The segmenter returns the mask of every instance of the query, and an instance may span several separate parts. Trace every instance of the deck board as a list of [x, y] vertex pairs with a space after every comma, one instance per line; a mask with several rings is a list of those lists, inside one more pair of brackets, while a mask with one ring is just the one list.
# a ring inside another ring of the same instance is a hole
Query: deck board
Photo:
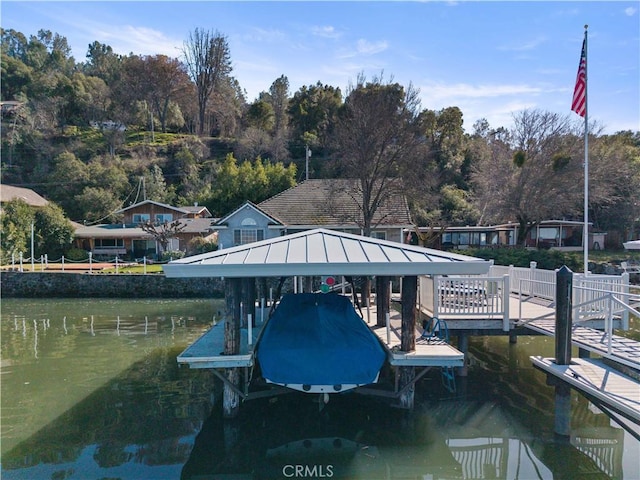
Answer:
[[613, 409], [636, 423], [640, 423], [640, 386], [638, 382], [596, 359], [572, 359], [571, 365], [558, 365], [551, 359], [532, 355], [531, 359], [534, 365], [542, 370], [559, 378], [578, 390], [598, 399], [605, 405]]
[[[393, 366], [423, 366], [446, 367], [462, 367], [464, 363], [464, 354], [444, 341], [436, 339], [429, 340], [420, 338], [421, 331], [415, 330], [416, 340], [415, 350], [411, 352], [403, 352], [399, 350], [401, 342], [401, 318], [399, 312], [391, 312], [390, 319], [390, 326], [388, 338], [386, 327], [369, 326], [378, 337], [387, 350], [389, 363]], [[376, 307], [371, 306], [370, 318], [376, 319]]]
[[248, 329], [244, 328], [241, 329], [240, 353], [236, 355], [224, 355], [224, 319], [212, 327], [193, 343], [184, 350], [177, 358], [178, 363], [187, 364], [192, 368], [198, 368], [202, 369], [211, 368], [220, 368], [249, 367], [253, 365], [253, 347], [263, 325], [260, 324], [252, 329], [252, 336], [253, 340], [252, 345], [248, 345]]
[[[636, 369], [640, 369], [640, 342], [624, 337], [616, 335], [611, 335], [611, 353], [608, 353], [609, 337], [606, 332], [599, 330], [574, 324], [572, 327], [572, 343], [580, 348], [614, 360]], [[553, 320], [537, 320], [527, 324], [527, 328], [546, 335], [555, 336], [555, 319]]]

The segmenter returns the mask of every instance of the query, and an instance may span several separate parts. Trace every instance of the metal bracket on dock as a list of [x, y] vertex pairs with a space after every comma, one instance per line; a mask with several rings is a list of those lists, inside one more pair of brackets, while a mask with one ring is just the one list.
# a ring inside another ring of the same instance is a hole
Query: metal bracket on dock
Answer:
[[[221, 380], [224, 384], [228, 386], [244, 400], [248, 397], [248, 393], [241, 390], [236, 385], [229, 381], [229, 379], [222, 373], [216, 369], [211, 369], [215, 376]], [[246, 367], [245, 370], [246, 372]]]

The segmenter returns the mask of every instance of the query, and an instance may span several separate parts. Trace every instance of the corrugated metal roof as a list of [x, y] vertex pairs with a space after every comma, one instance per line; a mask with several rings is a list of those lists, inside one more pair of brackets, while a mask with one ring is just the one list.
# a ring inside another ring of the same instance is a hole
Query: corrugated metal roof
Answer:
[[486, 274], [491, 263], [481, 259], [442, 251], [324, 229], [317, 229], [175, 260], [164, 266], [166, 277], [273, 277], [303, 275], [307, 276], [330, 275], [386, 275], [393, 276], [435, 274]]

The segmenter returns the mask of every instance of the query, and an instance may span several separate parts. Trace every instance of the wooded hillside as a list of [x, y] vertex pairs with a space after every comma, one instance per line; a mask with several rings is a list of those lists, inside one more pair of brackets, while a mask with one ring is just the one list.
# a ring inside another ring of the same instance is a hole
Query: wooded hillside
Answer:
[[[416, 88], [382, 77], [360, 78], [345, 92], [319, 81], [291, 93], [286, 75], [279, 76], [257, 99], [247, 99], [241, 84], [233, 77], [232, 56], [226, 37], [221, 32], [197, 30], [187, 33], [181, 57], [121, 55], [97, 41], [88, 46], [85, 62], [74, 59], [64, 36], [43, 29], [34, 35], [8, 30], [1, 30], [2, 183], [29, 187], [61, 207], [70, 219], [86, 223], [117, 221], [114, 211], [144, 198], [176, 205], [205, 204], [214, 215], [223, 215], [245, 200], [258, 202], [307, 178], [357, 177], [368, 202], [362, 209], [375, 211], [376, 199], [391, 192], [385, 178], [400, 179], [410, 204], [415, 223], [422, 226], [489, 224], [513, 221], [526, 225], [545, 219], [582, 219], [584, 145], [581, 119], [573, 115], [537, 110], [513, 112], [513, 125], [508, 128], [479, 121], [463, 130], [463, 113], [456, 105], [437, 111], [419, 104]], [[617, 243], [640, 229], [640, 132], [627, 131], [605, 136], [595, 124], [589, 141], [590, 175], [590, 218], [597, 230], [616, 233], [607, 239]]]

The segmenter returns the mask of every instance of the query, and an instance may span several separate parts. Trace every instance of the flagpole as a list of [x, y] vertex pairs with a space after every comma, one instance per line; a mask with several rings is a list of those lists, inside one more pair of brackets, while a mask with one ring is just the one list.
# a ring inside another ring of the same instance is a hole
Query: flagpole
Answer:
[[589, 273], [588, 267], [589, 255], [589, 227], [588, 214], [589, 198], [588, 185], [589, 171], [588, 138], [588, 81], [587, 70], [588, 66], [587, 55], [587, 33], [588, 25], [585, 25], [584, 40], [584, 55], [585, 57], [584, 72], [585, 92], [584, 105], [585, 110], [584, 115], [584, 216], [583, 239], [584, 264], [583, 266], [585, 275]]

